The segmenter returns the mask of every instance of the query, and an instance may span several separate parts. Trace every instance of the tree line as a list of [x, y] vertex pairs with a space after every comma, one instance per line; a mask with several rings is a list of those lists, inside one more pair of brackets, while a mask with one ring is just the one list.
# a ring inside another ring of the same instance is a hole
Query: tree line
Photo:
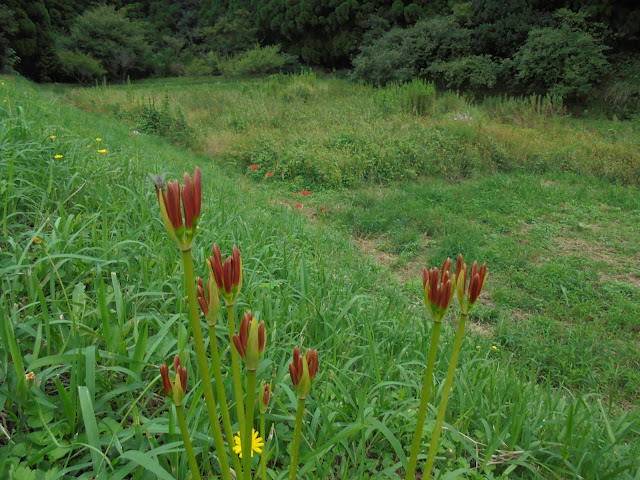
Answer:
[[114, 81], [151, 76], [268, 73], [275, 71], [289, 71], [307, 65], [352, 72], [352, 78], [379, 85], [423, 77], [442, 87], [475, 91], [548, 94], [579, 102], [601, 94], [605, 84], [613, 102], [633, 104], [638, 102], [637, 86], [640, 81], [640, 4], [618, 0], [430, 0], [403, 1], [399, 0], [184, 0], [180, 2], [165, 0], [108, 0], [98, 5], [92, 0], [3, 0], [0, 6], [0, 68], [12, 68], [34, 80], [89, 82], [104, 78]]

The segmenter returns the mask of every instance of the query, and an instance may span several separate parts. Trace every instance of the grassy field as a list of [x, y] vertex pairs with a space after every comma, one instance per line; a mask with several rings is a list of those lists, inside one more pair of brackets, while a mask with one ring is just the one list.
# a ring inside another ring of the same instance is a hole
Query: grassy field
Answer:
[[[443, 478], [638, 478], [640, 443], [638, 330], [640, 307], [637, 222], [639, 218], [637, 126], [618, 122], [577, 120], [563, 116], [561, 107], [543, 102], [504, 100], [473, 104], [451, 93], [439, 96], [432, 116], [420, 117], [398, 110], [394, 97], [363, 86], [305, 76], [226, 84], [220, 80], [143, 82], [129, 86], [79, 89], [37, 87], [20, 79], [3, 79], [0, 113], [0, 191], [2, 195], [0, 402], [2, 406], [0, 472], [4, 478], [158, 478], [157, 468], [186, 479], [187, 462], [155, 367], [182, 351], [193, 359], [178, 254], [163, 230], [149, 173], [165, 172], [173, 179], [197, 165], [203, 169], [203, 217], [193, 253], [200, 276], [213, 241], [227, 254], [236, 243], [243, 253], [245, 278], [239, 310], [250, 309], [267, 322], [268, 351], [257, 375], [274, 381], [276, 400], [268, 416], [274, 449], [268, 467], [270, 478], [285, 478], [296, 402], [286, 370], [294, 344], [320, 351], [320, 371], [308, 400], [301, 455], [301, 478], [400, 478], [411, 442], [431, 325], [421, 298], [421, 269], [457, 255], [488, 262], [490, 277], [464, 343], [437, 463]], [[188, 420], [203, 465], [212, 447], [199, 385], [187, 395]], [[445, 322], [432, 405], [437, 405], [454, 328]], [[430, 409], [424, 435], [425, 452], [435, 411]], [[225, 360], [229, 353], [223, 328], [217, 335]], [[34, 386], [24, 389], [24, 373], [35, 371]]]

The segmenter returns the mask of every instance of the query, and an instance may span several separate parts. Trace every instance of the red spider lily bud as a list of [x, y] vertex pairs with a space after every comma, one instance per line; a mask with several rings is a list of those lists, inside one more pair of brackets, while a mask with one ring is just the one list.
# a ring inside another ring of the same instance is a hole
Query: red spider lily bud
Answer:
[[308, 350], [305, 356], [301, 356], [298, 346], [294, 347], [293, 362], [289, 364], [289, 370], [293, 385], [296, 388], [299, 399], [305, 399], [310, 391], [312, 381], [316, 376], [318, 368], [318, 355], [317, 350]]
[[202, 280], [199, 276], [197, 282], [197, 295], [199, 304], [206, 319], [208, 325], [212, 327], [216, 325], [220, 305], [219, 292], [210, 269], [206, 290]]
[[428, 310], [435, 322], [441, 322], [445, 315], [450, 304], [452, 293], [452, 283], [450, 277], [451, 260], [448, 257], [443, 264], [441, 273], [436, 266], [428, 271], [426, 267], [423, 270], [424, 300]]
[[261, 384], [260, 390], [259, 403], [259, 407], [261, 414], [265, 414], [269, 404], [271, 389], [271, 383], [268, 384], [263, 380]]
[[233, 305], [242, 287], [242, 262], [240, 252], [234, 244], [231, 257], [227, 257], [223, 265], [220, 249], [215, 243], [212, 249], [212, 255], [209, 259], [209, 264], [219, 290], [226, 304], [229, 306]]
[[256, 371], [261, 357], [263, 355], [266, 343], [265, 325], [263, 321], [258, 325], [251, 313], [247, 311], [244, 315], [240, 324], [239, 333], [233, 336], [233, 342], [239, 354], [244, 360], [248, 371]]
[[467, 291], [467, 277], [468, 269], [467, 265], [463, 263], [462, 255], [460, 254], [457, 261], [455, 278], [456, 288], [456, 295], [462, 314], [467, 314], [475, 303], [481, 292], [487, 275], [487, 267], [485, 262], [479, 269], [476, 260], [472, 266], [468, 292]]
[[[168, 183], [165, 190], [165, 179], [163, 175], [152, 176], [154, 183], [164, 225], [170, 235], [181, 250], [186, 251], [191, 248], [196, 231], [201, 209], [202, 183], [200, 169], [196, 166], [192, 181], [188, 174], [184, 173], [184, 184], [181, 190], [177, 180]], [[184, 215], [184, 225], [181, 210], [181, 198]]]
[[165, 394], [170, 397], [175, 406], [181, 406], [187, 389], [187, 372], [185, 368], [182, 368], [179, 356], [175, 354], [174, 359], [175, 378], [172, 383], [169, 374], [169, 370], [167, 365], [161, 365], [160, 370]]

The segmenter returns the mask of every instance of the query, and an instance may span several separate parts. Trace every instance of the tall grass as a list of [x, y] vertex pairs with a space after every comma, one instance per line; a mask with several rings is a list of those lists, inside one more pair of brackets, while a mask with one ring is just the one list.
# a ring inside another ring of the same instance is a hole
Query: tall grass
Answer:
[[[186, 478], [188, 467], [173, 415], [166, 416], [156, 366], [177, 353], [187, 353], [190, 379], [195, 359], [190, 343], [184, 292], [179, 283], [177, 253], [163, 231], [148, 174], [165, 171], [171, 179], [198, 164], [204, 170], [203, 213], [194, 259], [201, 266], [214, 240], [227, 252], [236, 243], [243, 252], [245, 279], [239, 308], [249, 307], [268, 323], [269, 351], [257, 375], [274, 381], [275, 407], [266, 415], [274, 448], [267, 470], [271, 478], [282, 478], [284, 451], [291, 438], [296, 396], [286, 380], [289, 354], [295, 344], [312, 345], [320, 351], [322, 365], [306, 407], [309, 423], [302, 431], [299, 478], [397, 478], [406, 464], [430, 330], [425, 312], [380, 265], [367, 261], [344, 234], [309, 223], [304, 215], [271, 202], [271, 189], [250, 184], [212, 164], [210, 159], [148, 134], [130, 137], [131, 129], [99, 113], [89, 113], [63, 102], [58, 95], [18, 79], [11, 84], [12, 112], [0, 103], [0, 172], [4, 227], [0, 260], [0, 371], [3, 414], [0, 456], [0, 473], [3, 478]], [[520, 368], [501, 352], [467, 339], [463, 348], [436, 466], [445, 478], [637, 478], [640, 422], [637, 410], [612, 416], [596, 396], [571, 394]], [[194, 436], [194, 450], [205, 457], [212, 440], [207, 434], [201, 384], [188, 393], [187, 423]], [[444, 325], [440, 354], [451, 348], [452, 326]], [[436, 363], [435, 405], [446, 364]], [[29, 386], [23, 374], [34, 370], [36, 381]]]
[[352, 186], [372, 182], [382, 183], [438, 174], [452, 181], [495, 172], [557, 173], [569, 171], [579, 174], [593, 175], [627, 184], [636, 184], [640, 174], [640, 157], [632, 146], [640, 141], [634, 124], [606, 120], [583, 122], [570, 117], [561, 101], [552, 97], [488, 98], [478, 102], [450, 92], [433, 93], [433, 87], [418, 81], [407, 85], [378, 89], [335, 79], [319, 79], [311, 73], [298, 75], [280, 75], [261, 80], [222, 82], [218, 78], [196, 83], [178, 79], [142, 82], [126, 90], [114, 87], [70, 91], [67, 97], [82, 104], [95, 104], [109, 112], [131, 111], [149, 95], [160, 97], [166, 94], [173, 108], [180, 107], [198, 139], [196, 149], [224, 159], [243, 168], [259, 163], [277, 176], [309, 186]]

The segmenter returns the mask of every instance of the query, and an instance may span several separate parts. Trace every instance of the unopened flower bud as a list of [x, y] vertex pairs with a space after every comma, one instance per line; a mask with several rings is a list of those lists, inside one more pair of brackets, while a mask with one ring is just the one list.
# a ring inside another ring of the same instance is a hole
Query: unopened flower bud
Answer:
[[261, 384], [260, 390], [259, 403], [259, 407], [261, 414], [265, 414], [269, 404], [271, 391], [271, 383], [268, 384], [263, 380]]
[[240, 252], [234, 244], [232, 251], [232, 256], [228, 257], [223, 264], [220, 250], [216, 243], [212, 249], [212, 255], [209, 259], [208, 263], [220, 293], [228, 306], [233, 305], [242, 287], [242, 262]]
[[182, 367], [179, 356], [175, 354], [174, 361], [175, 376], [173, 382], [170, 379], [168, 366], [164, 364], [160, 366], [160, 371], [164, 390], [166, 395], [171, 399], [175, 406], [181, 406], [187, 389], [187, 373], [186, 369]]
[[259, 325], [250, 312], [248, 312], [243, 316], [238, 333], [233, 336], [233, 342], [239, 354], [244, 360], [248, 371], [255, 371], [264, 352], [266, 341], [265, 325], [263, 320]]
[[424, 298], [425, 304], [432, 317], [435, 322], [441, 322], [445, 315], [450, 304], [452, 293], [452, 283], [450, 277], [451, 260], [448, 257], [443, 264], [441, 274], [437, 267], [427, 270], [426, 266], [423, 270], [423, 278]]
[[[197, 280], [197, 292], [198, 302], [209, 326], [213, 327], [216, 323], [220, 306], [219, 293], [217, 286], [210, 269], [207, 285], [205, 290], [205, 285], [199, 276]], [[208, 259], [206, 263], [210, 263]]]
[[293, 361], [289, 366], [290, 375], [294, 386], [296, 388], [299, 399], [305, 399], [310, 391], [312, 381], [316, 376], [318, 369], [318, 355], [317, 350], [308, 350], [305, 356], [301, 355], [298, 346], [294, 347]]
[[463, 261], [462, 254], [459, 254], [457, 261], [455, 278], [456, 288], [456, 295], [462, 314], [468, 314], [471, 308], [476, 302], [482, 290], [487, 274], [487, 267], [485, 262], [478, 270], [478, 264], [475, 260], [472, 266], [468, 292], [467, 291], [467, 279], [468, 267]]
[[[165, 192], [165, 179], [163, 175], [152, 176], [164, 225], [170, 235], [181, 250], [186, 251], [190, 250], [196, 233], [201, 209], [202, 182], [200, 169], [196, 166], [193, 176], [193, 182], [186, 172], [184, 178], [182, 189], [177, 180], [167, 183]], [[181, 202], [184, 215], [184, 223], [181, 209]]]

